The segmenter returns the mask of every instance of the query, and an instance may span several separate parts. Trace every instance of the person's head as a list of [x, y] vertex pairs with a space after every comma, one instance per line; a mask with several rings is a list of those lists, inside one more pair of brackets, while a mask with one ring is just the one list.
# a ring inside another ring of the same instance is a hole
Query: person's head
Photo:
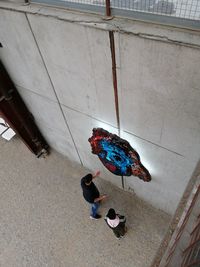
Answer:
[[86, 185], [90, 185], [92, 181], [93, 176], [91, 175], [93, 174], [87, 174], [84, 178], [84, 182]]
[[107, 214], [107, 216], [110, 220], [114, 220], [116, 218], [116, 214], [114, 209], [111, 208], [111, 210], [110, 208]]

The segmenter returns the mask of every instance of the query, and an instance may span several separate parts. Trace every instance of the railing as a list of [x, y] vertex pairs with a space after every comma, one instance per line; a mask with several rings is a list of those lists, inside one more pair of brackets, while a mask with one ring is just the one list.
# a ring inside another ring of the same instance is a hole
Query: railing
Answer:
[[[200, 185], [197, 186], [199, 187], [195, 187], [193, 192], [194, 194], [188, 203], [189, 205], [185, 211], [185, 215], [184, 213], [182, 217], [176, 233], [174, 237], [174, 239], [169, 248], [165, 262], [162, 266], [166, 267], [173, 266], [174, 266], [174, 263], [171, 264], [171, 261], [173, 258], [178, 245], [179, 245], [180, 239], [184, 231], [190, 217], [195, 215], [192, 212], [195, 205], [198, 201], [200, 197]], [[190, 235], [191, 239], [189, 244], [182, 254], [183, 259], [181, 265], [181, 266], [177, 263], [177, 267], [198, 267], [200, 266], [200, 213], [199, 215], [196, 224], [192, 231]]]
[[30, 2], [36, 2], [56, 5], [76, 9], [86, 10], [100, 13], [105, 14], [105, 11], [108, 4], [110, 5], [111, 15], [116, 15], [124, 17], [132, 17], [136, 19], [148, 20], [155, 21], [163, 23], [171, 24], [175, 24], [192, 27], [199, 28], [200, 30], [200, 0], [107, 0], [45, 0], [33, 0]]
[[195, 267], [200, 266], [200, 213], [197, 219], [196, 225], [190, 235], [191, 235], [191, 238], [190, 243], [187, 248], [183, 251], [183, 261], [181, 267]]

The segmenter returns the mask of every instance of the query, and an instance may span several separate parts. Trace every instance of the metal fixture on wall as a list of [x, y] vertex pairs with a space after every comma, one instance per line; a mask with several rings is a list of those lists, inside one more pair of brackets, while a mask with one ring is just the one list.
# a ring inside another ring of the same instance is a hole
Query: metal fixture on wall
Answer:
[[110, 4], [110, 0], [106, 0], [106, 16], [111, 16], [111, 11]]
[[[113, 85], [115, 101], [115, 106], [116, 116], [117, 122], [118, 134], [120, 137], [120, 124], [119, 107], [118, 94], [117, 77], [116, 63], [115, 48], [114, 32], [113, 31], [109, 31], [110, 49], [111, 53], [112, 65], [112, 71]], [[111, 16], [111, 9], [110, 0], [106, 0], [106, 16], [109, 17]], [[122, 188], [124, 188], [124, 178], [122, 174], [121, 178]]]
[[32, 115], [29, 111], [16, 89], [14, 84], [10, 78], [6, 70], [1, 61], [0, 62], [0, 114], [5, 120], [21, 138], [30, 150], [38, 157], [42, 155], [47, 155], [49, 146], [48, 145], [37, 126]]
[[113, 84], [115, 100], [115, 104], [116, 114], [117, 121], [118, 133], [120, 137], [120, 123], [119, 108], [118, 93], [117, 76], [116, 63], [115, 48], [114, 33], [113, 31], [109, 31], [110, 47], [111, 51], [112, 67]]

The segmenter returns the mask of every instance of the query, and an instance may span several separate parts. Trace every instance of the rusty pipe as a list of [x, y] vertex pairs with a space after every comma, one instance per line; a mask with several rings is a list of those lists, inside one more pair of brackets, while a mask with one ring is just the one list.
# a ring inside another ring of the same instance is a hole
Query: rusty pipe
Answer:
[[106, 16], [111, 16], [111, 11], [110, 0], [106, 0]]

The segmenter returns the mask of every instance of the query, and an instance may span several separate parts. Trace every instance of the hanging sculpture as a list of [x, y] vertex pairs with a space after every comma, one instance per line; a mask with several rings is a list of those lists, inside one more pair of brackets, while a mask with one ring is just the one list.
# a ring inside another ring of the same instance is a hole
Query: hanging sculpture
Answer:
[[123, 176], [129, 176], [133, 175], [138, 177], [144, 181], [148, 182], [151, 181], [151, 176], [148, 170], [141, 164], [139, 155], [131, 146], [128, 141], [125, 140], [116, 135], [109, 132], [101, 128], [93, 128], [93, 135], [87, 140], [90, 142], [92, 149], [92, 153], [97, 155], [105, 167], [110, 171], [116, 175]]

